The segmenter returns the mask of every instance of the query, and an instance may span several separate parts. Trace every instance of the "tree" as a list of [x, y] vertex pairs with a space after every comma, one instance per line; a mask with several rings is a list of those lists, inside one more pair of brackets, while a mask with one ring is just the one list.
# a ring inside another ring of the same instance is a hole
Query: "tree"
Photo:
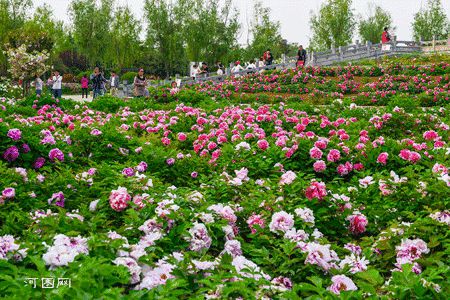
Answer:
[[24, 95], [28, 92], [30, 80], [36, 75], [41, 75], [48, 70], [48, 66], [47, 61], [49, 57], [46, 50], [40, 51], [35, 50], [31, 52], [27, 52], [27, 46], [24, 44], [16, 48], [10, 48], [7, 53], [8, 58], [9, 62], [9, 71], [14, 79], [18, 79], [23, 81]]
[[115, 68], [122, 68], [132, 66], [139, 56], [140, 44], [139, 34], [142, 27], [139, 21], [133, 15], [128, 6], [120, 7], [114, 12], [114, 18], [111, 27], [111, 37], [109, 51], [107, 58], [107, 63]]
[[230, 48], [234, 47], [237, 43], [237, 35], [239, 27], [238, 14], [233, 8], [231, 0], [222, 1], [216, 0], [209, 1], [201, 0], [195, 0], [193, 5], [189, 7], [189, 17], [184, 18], [184, 35], [186, 42], [187, 54], [189, 61], [205, 61], [211, 63], [221, 59], [226, 55]]
[[70, 6], [70, 14], [73, 25], [73, 36], [76, 48], [78, 48], [88, 59], [91, 65], [102, 65], [107, 60], [107, 56], [109, 52], [108, 46], [109, 47], [111, 39], [110, 29], [113, 18], [112, 14], [113, 10], [114, 1], [110, 0], [101, 0], [98, 6], [96, 0], [73, 0]]
[[310, 22], [313, 35], [310, 44], [311, 48], [317, 51], [330, 49], [333, 44], [335, 47], [347, 45], [351, 43], [354, 30], [356, 25], [354, 13], [351, 7], [352, 4], [352, 0], [327, 0], [327, 3], [322, 4], [318, 14], [312, 14]]
[[447, 39], [450, 29], [449, 30], [450, 25], [446, 15], [444, 11], [440, 0], [428, 0], [426, 9], [422, 9], [415, 14], [413, 24], [412, 22], [413, 32], [413, 36], [416, 41], [422, 40], [426, 41], [430, 41], [434, 38], [438, 40], [443, 39]]
[[246, 51], [246, 59], [252, 59], [260, 57], [268, 49], [270, 49], [274, 57], [279, 57], [282, 53], [282, 48], [284, 44], [280, 31], [280, 21], [272, 21], [270, 18], [270, 8], [263, 6], [262, 2], [256, 1], [254, 5], [254, 12], [255, 17], [251, 24], [251, 28], [250, 32], [252, 36], [251, 42]]
[[361, 19], [359, 25], [359, 34], [363, 43], [365, 43], [368, 41], [374, 44], [379, 43], [381, 39], [382, 32], [383, 32], [385, 27], [391, 28], [392, 24], [392, 18], [389, 12], [385, 11], [380, 6], [376, 6], [373, 11], [371, 6], [368, 10], [372, 10], [372, 14], [366, 19]]
[[0, 0], [0, 45], [2, 45], [0, 49], [0, 75], [6, 74], [7, 68], [7, 58], [3, 51], [7, 50], [8, 37], [9, 37], [11, 31], [15, 30], [21, 27], [25, 21], [27, 16], [27, 12], [29, 11], [32, 6], [32, 0]]
[[147, 57], [151, 57], [153, 61], [153, 66], [157, 66], [158, 69], [162, 70], [162, 75], [169, 76], [177, 72], [185, 73], [188, 67], [184, 46], [183, 23], [189, 2], [188, 0], [182, 0], [175, 2], [164, 0], [146, 0], [144, 8], [145, 12], [145, 17], [148, 23], [146, 41]]

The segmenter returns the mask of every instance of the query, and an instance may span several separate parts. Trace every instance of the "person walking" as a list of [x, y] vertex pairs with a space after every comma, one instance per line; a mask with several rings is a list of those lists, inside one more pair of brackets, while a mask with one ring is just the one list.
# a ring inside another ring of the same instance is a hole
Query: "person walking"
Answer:
[[43, 82], [39, 75], [37, 73], [35, 76], [35, 83], [34, 81], [36, 93], [37, 98], [40, 98], [42, 93], [43, 86]]
[[233, 74], [235, 78], [240, 77], [239, 71], [240, 72], [245, 69], [241, 66], [240, 61], [236, 61], [232, 69], [231, 70], [232, 76]]
[[223, 64], [219, 61], [216, 63], [217, 69], [218, 67], [217, 74], [218, 75], [220, 76], [225, 74], [225, 68]]
[[304, 50], [302, 45], [300, 45], [298, 50], [297, 57], [297, 66], [304, 66], [306, 63], [306, 58], [307, 54], [305, 48]]
[[62, 77], [59, 73], [59, 71], [54, 71], [54, 75], [55, 74], [52, 79], [53, 85], [52, 83], [53, 98], [56, 99], [61, 99], [62, 95]]
[[147, 81], [144, 75], [144, 69], [142, 68], [140, 68], [137, 75], [134, 79], [134, 95], [137, 97], [142, 97], [147, 96], [148, 90], [147, 92], [146, 86], [147, 88]]
[[266, 63], [267, 67], [268, 66], [272, 65], [273, 61], [273, 56], [270, 49], [266, 49], [268, 50], [264, 53], [264, 59]]
[[110, 84], [111, 88], [110, 91], [112, 96], [117, 97], [119, 84], [119, 78], [115, 72], [116, 71], [112, 71], [110, 80]]
[[199, 76], [200, 71], [199, 66], [196, 64], [195, 63], [192, 67], [191, 72], [191, 78], [195, 81], [196, 81], [198, 74]]
[[91, 76], [91, 79], [93, 91], [93, 99], [104, 94], [104, 83], [108, 81], [103, 77], [102, 73], [100, 73], [100, 69], [97, 67], [94, 68], [94, 72]]
[[391, 39], [390, 35], [388, 31], [388, 27], [384, 27], [384, 30], [382, 34], [382, 44], [390, 43]]
[[89, 80], [87, 77], [86, 73], [81, 79], [81, 85], [82, 95], [82, 99], [85, 98], [87, 99], [88, 98], [88, 94]]

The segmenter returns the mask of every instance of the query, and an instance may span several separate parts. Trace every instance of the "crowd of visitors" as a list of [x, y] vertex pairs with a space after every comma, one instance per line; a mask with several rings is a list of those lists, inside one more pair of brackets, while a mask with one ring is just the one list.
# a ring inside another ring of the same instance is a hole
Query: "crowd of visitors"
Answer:
[[[83, 75], [80, 81], [81, 87], [81, 94], [82, 99], [87, 99], [89, 92], [89, 86], [92, 90], [92, 98], [94, 99], [105, 94], [107, 84], [110, 88], [110, 94], [113, 96], [118, 96], [119, 82], [119, 77], [114, 70], [112, 71], [109, 79], [106, 79], [103, 71], [99, 67], [95, 67], [91, 75]], [[242, 76], [240, 72], [246, 70], [246, 73], [263, 72], [268, 67], [273, 66], [274, 57], [269, 48], [261, 56], [258, 61], [252, 60], [243, 66], [240, 61], [236, 61], [232, 66], [230, 70], [231, 75], [237, 77]], [[133, 94], [137, 97], [146, 97], [150, 94], [147, 89], [148, 83], [144, 73], [144, 69], [140, 68], [133, 81]], [[53, 98], [61, 98], [62, 94], [62, 81], [63, 77], [60, 75], [59, 71], [55, 70], [51, 74], [47, 81], [47, 86]], [[206, 62], [199, 64], [194, 64], [191, 69], [190, 77], [195, 80], [201, 77], [206, 77], [210, 75], [210, 68]], [[297, 61], [297, 66], [304, 66], [306, 62], [306, 51], [301, 45], [298, 50]], [[34, 83], [37, 97], [41, 97], [44, 83], [38, 74], [36, 74]], [[217, 75], [221, 76], [226, 74], [226, 69], [220, 60], [215, 63], [215, 69], [217, 69]], [[173, 81], [170, 90], [171, 94], [176, 94], [179, 90], [180, 82]]]

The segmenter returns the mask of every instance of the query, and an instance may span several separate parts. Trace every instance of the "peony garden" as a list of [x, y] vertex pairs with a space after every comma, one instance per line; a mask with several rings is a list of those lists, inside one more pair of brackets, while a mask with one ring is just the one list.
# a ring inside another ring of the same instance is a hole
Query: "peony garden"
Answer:
[[[0, 294], [7, 299], [301, 299], [446, 299], [449, 293], [450, 157], [450, 60], [448, 54], [431, 57], [397, 58], [355, 65], [272, 70], [213, 82], [191, 84], [171, 93], [170, 87], [149, 88], [150, 98], [119, 99], [106, 95], [89, 102], [77, 102], [67, 99], [55, 100], [50, 97], [0, 98]], [[49, 283], [55, 284], [53, 289], [42, 288]]]

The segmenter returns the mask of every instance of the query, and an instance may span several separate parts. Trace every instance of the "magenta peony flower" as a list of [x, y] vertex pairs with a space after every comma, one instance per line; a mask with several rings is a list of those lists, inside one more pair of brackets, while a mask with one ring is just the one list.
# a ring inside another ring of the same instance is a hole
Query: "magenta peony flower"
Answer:
[[20, 129], [14, 128], [15, 129], [10, 129], [7, 134], [8, 137], [15, 141], [17, 141], [21, 139], [21, 135], [22, 133]]
[[39, 169], [45, 164], [45, 160], [46, 161], [44, 157], [38, 157], [34, 163], [33, 162], [33, 166], [35, 169]]
[[49, 154], [49, 158], [53, 163], [55, 160], [55, 159], [61, 162], [65, 161], [64, 160], [64, 153], [60, 150], [57, 148], [53, 148], [55, 149], [50, 150]]
[[266, 140], [262, 139], [264, 140], [260, 140], [257, 142], [257, 146], [262, 150], [266, 150], [269, 146], [269, 144]]
[[131, 196], [128, 194], [127, 189], [123, 187], [120, 187], [116, 190], [112, 190], [109, 199], [110, 205], [112, 209], [119, 212], [124, 210], [128, 205], [128, 204], [131, 200]]
[[124, 168], [122, 172], [122, 174], [128, 177], [131, 177], [135, 175], [135, 172], [133, 168]]
[[382, 163], [380, 164], [386, 165], [388, 157], [388, 153], [386, 152], [384, 152], [380, 154], [377, 159], [377, 163]]
[[187, 135], [186, 134], [181, 132], [182, 133], [178, 133], [177, 137], [179, 141], [185, 141], [187, 139]]
[[142, 172], [141, 173], [146, 171], [148, 167], [147, 163], [143, 161], [141, 161], [138, 165], [137, 167], [136, 165], [136, 169], [138, 172]]
[[350, 222], [349, 227], [349, 231], [353, 234], [357, 235], [365, 232], [366, 231], [366, 227], [368, 223], [366, 216], [357, 212], [353, 214], [348, 216], [347, 219]]
[[19, 156], [19, 151], [17, 147], [16, 146], [12, 146], [5, 150], [5, 151], [3, 154], [3, 158], [9, 162], [12, 162], [16, 160]]
[[31, 150], [28, 144], [22, 144], [22, 149], [24, 153], [27, 153], [31, 151]]
[[194, 172], [191, 173], [191, 177], [193, 178], [197, 178], [198, 177], [198, 173], [194, 171]]
[[305, 194], [306, 198], [310, 200], [314, 199], [315, 198], [319, 200], [323, 200], [323, 199], [327, 194], [327, 192], [326, 187], [324, 183], [315, 181], [313, 180], [308, 188], [306, 189]]
[[56, 200], [55, 205], [62, 207], [64, 207], [64, 202], [65, 198], [63, 192], [59, 191], [61, 192], [54, 193], [51, 198], [48, 199], [48, 204], [52, 204], [52, 202]]
[[175, 159], [174, 158], [170, 158], [166, 160], [166, 163], [169, 165], [173, 165], [175, 163]]
[[15, 189], [10, 187], [9, 188], [5, 188], [2, 192], [2, 196], [7, 199], [10, 199], [15, 197]]

